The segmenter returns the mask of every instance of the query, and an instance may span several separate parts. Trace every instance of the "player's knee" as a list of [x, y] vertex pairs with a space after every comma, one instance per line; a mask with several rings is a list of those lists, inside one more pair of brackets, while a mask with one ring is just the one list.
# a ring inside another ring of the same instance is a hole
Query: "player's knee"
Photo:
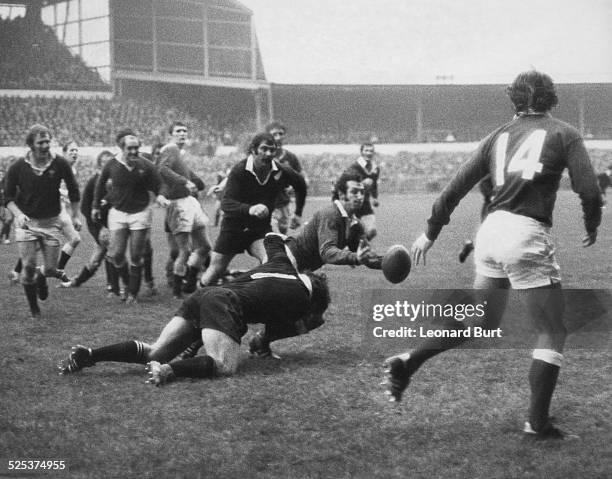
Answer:
[[36, 273], [36, 264], [32, 262], [26, 262], [28, 263], [24, 263], [22, 273], [22, 280], [24, 284], [26, 284], [30, 283], [34, 280]]
[[214, 359], [215, 367], [215, 375], [220, 376], [230, 376], [234, 374], [237, 370], [238, 365], [237, 361], [231, 360], [227, 358], [220, 359]]

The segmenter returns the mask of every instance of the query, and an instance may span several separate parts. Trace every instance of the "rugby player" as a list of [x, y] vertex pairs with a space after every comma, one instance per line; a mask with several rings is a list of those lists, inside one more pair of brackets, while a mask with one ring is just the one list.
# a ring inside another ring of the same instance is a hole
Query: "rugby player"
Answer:
[[[292, 216], [291, 209], [291, 188], [287, 188], [279, 193], [274, 206], [275, 208], [272, 214], [272, 228], [282, 234], [287, 234], [289, 228], [293, 229], [298, 228], [301, 222], [300, 217]], [[271, 134], [274, 138], [277, 144], [275, 159], [277, 163], [286, 165], [304, 177], [307, 182], [306, 176], [296, 155], [283, 147], [283, 142], [285, 138], [287, 129], [285, 125], [276, 121], [267, 125], [265, 131]]]
[[95, 241], [94, 249], [87, 264], [81, 270], [78, 276], [66, 282], [61, 283], [62, 287], [78, 287], [94, 276], [102, 261], [105, 260], [105, 264], [107, 279], [107, 286], [108, 292], [118, 296], [120, 292], [119, 289], [118, 278], [113, 278], [114, 268], [109, 267], [109, 260], [106, 256], [108, 251], [109, 241], [109, 234], [107, 222], [108, 212], [110, 207], [106, 200], [101, 201], [101, 212], [99, 221], [93, 221], [91, 213], [95, 186], [101, 171], [107, 162], [111, 160], [114, 156], [112, 152], [108, 150], [103, 150], [98, 155], [96, 159], [97, 170], [87, 182], [83, 191], [81, 205], [81, 212], [85, 218], [88, 230]]
[[[13, 221], [13, 216], [11, 212], [5, 206], [5, 170], [0, 168], [0, 222], [2, 223], [2, 227], [0, 229], [0, 244], [10, 244], [10, 236], [11, 228]], [[9, 278], [12, 278], [12, 275], [9, 275]]]
[[374, 163], [375, 149], [373, 143], [363, 143], [360, 147], [360, 157], [351, 165], [347, 169], [347, 171], [353, 171], [359, 174], [365, 187], [365, 197], [361, 209], [357, 212], [357, 216], [364, 225], [366, 239], [369, 241], [373, 240], [377, 234], [376, 225], [376, 220], [373, 207], [379, 207], [378, 194], [378, 183], [380, 175], [380, 167]]
[[[108, 215], [108, 228], [110, 232], [109, 265], [114, 270], [118, 277], [127, 278], [128, 288], [127, 303], [136, 303], [142, 280], [142, 257], [152, 220], [149, 192], [155, 194], [157, 203], [163, 206], [167, 205], [167, 199], [159, 194], [161, 186], [161, 178], [156, 168], [150, 161], [139, 155], [140, 141], [135, 135], [121, 133], [117, 135], [120, 154], [108, 161], [102, 170], [95, 186], [91, 215], [93, 221], [100, 221], [102, 200], [106, 197], [111, 206]], [[129, 270], [126, 258], [128, 239], [130, 244], [130, 259]], [[106, 195], [106, 186], [109, 179], [113, 185]]]
[[[73, 347], [69, 357], [59, 365], [60, 374], [70, 374], [103, 361], [114, 361], [132, 363], [147, 363], [150, 383], [158, 386], [180, 377], [207, 378], [233, 374], [238, 368], [241, 338], [247, 333], [247, 324], [265, 322], [269, 324], [293, 324], [320, 320], [329, 303], [329, 293], [325, 277], [313, 273], [299, 274], [288, 257], [282, 237], [271, 232], [265, 238], [264, 244], [268, 261], [247, 272], [232, 282], [221, 286], [210, 286], [199, 290], [186, 299], [175, 315], [162, 331], [156, 342], [151, 345], [140, 341], [129, 341], [95, 349], [79, 346]], [[168, 362], [197, 337], [201, 337], [206, 353], [198, 357]]]
[[[495, 130], [481, 142], [474, 156], [462, 166], [434, 203], [426, 232], [418, 237], [411, 248], [414, 263], [425, 262], [425, 257], [456, 206], [478, 181], [490, 173], [493, 186], [493, 198], [488, 208], [489, 214], [480, 226], [475, 242], [475, 257], [476, 273], [474, 288], [482, 290], [481, 302], [486, 301], [488, 305], [483, 327], [487, 329], [497, 328], [501, 320], [510, 287], [520, 290], [525, 300], [530, 318], [538, 332], [529, 375], [531, 394], [529, 411], [523, 432], [537, 438], [563, 438], [564, 433], [550, 423], [549, 408], [563, 359], [563, 348], [567, 332], [563, 322], [564, 303], [559, 267], [555, 259], [554, 246], [550, 233], [554, 203], [563, 171], [568, 168], [572, 187], [581, 199], [586, 235], [582, 240], [582, 246], [587, 247], [595, 243], [600, 222], [602, 201], [595, 174], [583, 141], [575, 128], [551, 116], [550, 111], [558, 102], [555, 86], [548, 75], [533, 70], [519, 74], [507, 90], [516, 112], [515, 118]], [[442, 346], [426, 342], [416, 350], [387, 360], [390, 400], [399, 401], [412, 376], [426, 360], [463, 342], [465, 338], [447, 339]]]
[[261, 263], [265, 261], [265, 250], [262, 243], [265, 234], [271, 231], [270, 216], [279, 193], [289, 186], [293, 186], [296, 196], [296, 216], [301, 216], [305, 201], [307, 189], [304, 178], [290, 167], [277, 163], [274, 159], [277, 147], [273, 136], [268, 133], [259, 133], [253, 137], [248, 147], [248, 156], [233, 167], [229, 174], [222, 201], [223, 218], [221, 224], [219, 235], [214, 246], [210, 265], [200, 279], [201, 286], [206, 286], [214, 283], [226, 269], [233, 257], [237, 254], [247, 251]]
[[[62, 222], [62, 232], [67, 241], [62, 246], [57, 268], [63, 273], [67, 264], [81, 240], [79, 232], [82, 226], [80, 219], [74, 224], [67, 211], [70, 202], [66, 186], [62, 183], [60, 191], [62, 202], [62, 211], [60, 215]], [[69, 163], [76, 179], [78, 177], [76, 165], [79, 155], [78, 144], [74, 141], [68, 141], [62, 148], [63, 155]], [[65, 274], [60, 278], [64, 281], [68, 279]]]
[[205, 187], [204, 183], [188, 166], [183, 159], [184, 147], [187, 137], [187, 126], [181, 122], [175, 122], [168, 128], [173, 139], [161, 149], [158, 168], [164, 184], [164, 194], [170, 203], [167, 209], [165, 224], [169, 231], [168, 236], [172, 236], [168, 243], [172, 245], [176, 244], [178, 252], [173, 265], [173, 294], [175, 298], [181, 298], [183, 292], [192, 293], [196, 288], [197, 276], [211, 248], [207, 234], [206, 227], [209, 221], [195, 195]]
[[[6, 180], [6, 196], [7, 206], [15, 218], [15, 236], [23, 266], [21, 279], [32, 317], [40, 318], [40, 310], [37, 299], [45, 300], [48, 296], [47, 276], [57, 277], [57, 269], [62, 223], [60, 217], [61, 210], [60, 183], [65, 181], [70, 202], [69, 208], [74, 224], [79, 223], [79, 207], [80, 195], [78, 185], [69, 163], [61, 156], [53, 154], [50, 150], [51, 133], [46, 126], [36, 124], [29, 129], [26, 138], [26, 144], [31, 149], [8, 169]], [[40, 246], [43, 256], [43, 266], [37, 271], [37, 251]]]

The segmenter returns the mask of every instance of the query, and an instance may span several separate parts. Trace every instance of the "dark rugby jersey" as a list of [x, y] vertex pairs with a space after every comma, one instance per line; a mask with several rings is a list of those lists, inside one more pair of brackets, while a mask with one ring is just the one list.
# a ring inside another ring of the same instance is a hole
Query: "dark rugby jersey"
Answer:
[[133, 160], [134, 168], [130, 171], [114, 157], [106, 163], [96, 183], [94, 191], [94, 198], [92, 207], [99, 209], [101, 202], [105, 195], [107, 182], [110, 178], [112, 186], [107, 196], [108, 201], [115, 209], [127, 213], [136, 213], [144, 210], [150, 202], [149, 190], [156, 195], [160, 192], [161, 178], [154, 165], [144, 158], [140, 157]]
[[318, 269], [324, 264], [347, 265], [359, 265], [359, 260], [357, 254], [347, 249], [348, 230], [351, 220], [346, 211], [340, 210], [338, 204], [334, 203], [323, 209], [316, 211], [310, 220], [296, 236], [287, 238], [287, 243], [297, 262], [300, 271], [307, 269], [313, 271]]
[[250, 270], [232, 281], [221, 286], [209, 286], [199, 290], [184, 301], [179, 311], [185, 319], [199, 321], [201, 315], [208, 311], [207, 305], [201, 303], [206, 301], [207, 296], [206, 292], [211, 289], [220, 289], [232, 291], [238, 298], [241, 312], [240, 318], [234, 318], [241, 323], [235, 328], [240, 331], [242, 336], [246, 331], [246, 323], [265, 323], [276, 322], [293, 323], [307, 314], [310, 306], [310, 292], [304, 282], [299, 278], [286, 253], [285, 245], [281, 235], [271, 234], [265, 237], [264, 244], [268, 258], [267, 262]]
[[29, 156], [29, 152], [27, 158], [21, 158], [9, 168], [6, 178], [6, 202], [14, 201], [17, 206], [26, 216], [37, 219], [51, 218], [59, 215], [61, 210], [60, 186], [63, 179], [68, 190], [68, 195], [70, 202], [74, 203], [80, 200], [79, 188], [70, 165], [64, 158], [58, 155], [52, 155], [52, 160], [42, 173], [37, 172], [26, 160]]
[[443, 226], [449, 223], [452, 212], [458, 203], [480, 179], [490, 174], [493, 187], [492, 198], [488, 208], [488, 213], [501, 210], [533, 218], [547, 225], [552, 226], [552, 214], [563, 170], [568, 169], [573, 191], [581, 198], [585, 227], [588, 232], [594, 232], [600, 224], [602, 202], [595, 174], [583, 141], [575, 128], [547, 114], [523, 114], [494, 131], [480, 143], [473, 157], [461, 166], [457, 173], [435, 202], [428, 223], [427, 235], [430, 240], [435, 240]]
[[160, 156], [158, 168], [164, 184], [164, 195], [169, 200], [185, 198], [191, 195], [191, 191], [185, 186], [188, 181], [192, 181], [200, 192], [205, 188], [203, 181], [190, 169], [182, 158], [182, 154], [178, 146], [173, 143], [169, 143], [162, 148]]
[[295, 214], [301, 216], [305, 201], [307, 188], [304, 178], [290, 167], [274, 162], [276, 170], [272, 170], [266, 181], [262, 184], [256, 177], [254, 173], [246, 168], [253, 163], [252, 156], [236, 164], [230, 171], [221, 204], [221, 208], [225, 214], [222, 221], [221, 229], [232, 231], [241, 231], [248, 229], [255, 231], [265, 231], [270, 229], [270, 215], [263, 219], [249, 215], [250, 207], [257, 204], [264, 204], [268, 209], [270, 214], [274, 209], [275, 200], [280, 191], [292, 185], [296, 194], [296, 207]]

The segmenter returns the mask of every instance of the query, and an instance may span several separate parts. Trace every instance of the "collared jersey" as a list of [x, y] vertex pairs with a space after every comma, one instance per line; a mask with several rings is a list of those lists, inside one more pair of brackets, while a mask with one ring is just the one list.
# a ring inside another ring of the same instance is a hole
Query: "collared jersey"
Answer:
[[353, 218], [348, 215], [340, 202], [336, 201], [323, 209], [316, 211], [311, 219], [295, 237], [288, 237], [287, 244], [296, 259], [299, 271], [308, 270], [315, 271], [325, 264], [346, 265], [358, 265], [359, 261], [357, 254], [347, 249], [347, 243], [350, 225]]
[[590, 232], [595, 231], [600, 223], [602, 202], [595, 174], [583, 141], [576, 129], [570, 125], [554, 118], [549, 114], [523, 114], [497, 129], [481, 141], [473, 157], [461, 166], [457, 173], [435, 202], [428, 222], [427, 237], [432, 240], [436, 239], [442, 227], [450, 222], [450, 215], [462, 197], [466, 195], [479, 180], [490, 174], [493, 188], [491, 201], [487, 212], [501, 210], [529, 217], [550, 226], [556, 197], [563, 171], [568, 168], [573, 190], [581, 197], [585, 228]]
[[193, 182], [198, 190], [201, 191], [206, 187], [203, 182], [188, 166], [183, 159], [184, 153], [175, 143], [169, 143], [161, 149], [158, 168], [164, 184], [163, 192], [167, 199], [171, 200], [185, 198], [191, 195], [191, 191], [187, 188], [186, 183], [189, 181]]
[[51, 218], [60, 214], [61, 204], [60, 186], [63, 179], [66, 185], [70, 202], [77, 203], [80, 199], [79, 188], [71, 167], [67, 160], [58, 155], [52, 155], [51, 159], [44, 168], [35, 168], [29, 160], [30, 153], [25, 157], [18, 160], [9, 168], [6, 178], [6, 202], [14, 201], [18, 208], [28, 217], [39, 219]]
[[307, 188], [304, 178], [290, 167], [272, 162], [272, 168], [269, 175], [262, 181], [255, 174], [253, 169], [254, 159], [250, 156], [235, 165], [230, 171], [221, 204], [224, 215], [221, 226], [221, 230], [240, 231], [247, 229], [254, 231], [265, 231], [270, 229], [270, 215], [262, 219], [248, 215], [250, 207], [257, 204], [263, 204], [267, 207], [270, 214], [274, 209], [275, 200], [279, 192], [292, 185], [296, 194], [296, 215], [301, 216], [305, 201]]
[[111, 184], [107, 196], [109, 203], [118, 210], [127, 213], [134, 213], [142, 211], [149, 205], [150, 200], [149, 191], [153, 192], [155, 195], [159, 194], [161, 183], [161, 178], [153, 163], [142, 157], [138, 157], [133, 160], [133, 166], [129, 169], [125, 163], [114, 158], [106, 163], [96, 183], [94, 193], [93, 208], [100, 208], [101, 200], [105, 197], [107, 184], [110, 178]]

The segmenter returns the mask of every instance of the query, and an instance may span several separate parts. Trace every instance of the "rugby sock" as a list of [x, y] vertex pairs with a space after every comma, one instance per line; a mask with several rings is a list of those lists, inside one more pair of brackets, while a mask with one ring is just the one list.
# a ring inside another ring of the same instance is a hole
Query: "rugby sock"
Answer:
[[64, 270], [67, 263], [71, 257], [74, 252], [74, 247], [73, 247], [68, 243], [66, 243], [62, 248], [60, 256], [58, 263], [57, 268], [61, 270]]
[[84, 283], [92, 277], [95, 273], [97, 268], [91, 270], [87, 267], [89, 266], [84, 266], [78, 276], [75, 280], [74, 285], [78, 287], [79, 286]]
[[4, 223], [0, 234], [0, 240], [3, 236], [4, 237], [7, 239], [9, 239], [11, 227], [12, 222], [8, 221]]
[[174, 274], [176, 275], [173, 275], [173, 295], [176, 297], [180, 297], [182, 292], [183, 278], [183, 276], [178, 275]]
[[110, 285], [110, 291], [118, 296], [119, 293], [119, 278], [117, 270], [114, 264], [108, 258], [105, 261], [106, 272], [108, 285]]
[[192, 293], [196, 290], [197, 276], [199, 268], [192, 266], [188, 266], [187, 271], [185, 278], [185, 284], [184, 291], [187, 293]]
[[24, 284], [23, 286], [30, 310], [34, 314], [40, 313], [40, 311], [37, 300], [37, 289], [36, 284]]
[[[459, 337], [453, 337], [431, 338], [426, 340], [416, 349], [409, 354], [410, 361], [407, 363], [410, 375], [420, 368], [424, 362], [441, 353], [450, 349], [457, 347], [470, 339], [459, 335]], [[442, 329], [445, 330], [454, 330], [458, 331], [465, 330], [466, 326], [462, 322], [456, 321], [448, 321]]]
[[129, 287], [129, 272], [127, 263], [124, 263], [123, 265], [119, 267], [115, 266], [117, 273], [118, 277], [122, 280], [123, 284], [125, 287]]
[[132, 340], [98, 348], [96, 349], [92, 349], [92, 359], [94, 362], [107, 361], [134, 363], [145, 363], [149, 360], [145, 356], [144, 342]]
[[215, 363], [213, 358], [209, 356], [198, 356], [192, 358], [174, 361], [169, 363], [176, 377], [203, 378], [212, 378], [215, 374]]
[[534, 350], [533, 357], [533, 361], [529, 373], [529, 380], [531, 391], [529, 414], [529, 422], [533, 430], [538, 431], [542, 430], [546, 425], [549, 419], [549, 408], [552, 397], [557, 381], [563, 357], [561, 353], [551, 350], [539, 349], [541, 350]]
[[153, 252], [152, 248], [148, 248], [143, 255], [143, 273], [145, 282], [149, 283], [153, 281], [152, 266], [152, 262]]
[[16, 264], [14, 270], [15, 272], [19, 274], [22, 271], [23, 267], [23, 263], [21, 259], [21, 257]]
[[129, 270], [129, 276], [128, 289], [129, 293], [133, 295], [134, 297], [137, 296], [140, 289], [142, 277], [142, 266], [130, 265]]

